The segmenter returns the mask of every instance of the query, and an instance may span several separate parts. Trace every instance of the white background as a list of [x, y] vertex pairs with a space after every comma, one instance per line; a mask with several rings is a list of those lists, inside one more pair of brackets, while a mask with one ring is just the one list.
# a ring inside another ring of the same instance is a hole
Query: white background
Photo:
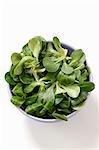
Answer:
[[[1, 2], [0, 7], [1, 7], [0, 11], [1, 31], [0, 35], [1, 39], [0, 58], [0, 150], [51, 150], [60, 149], [58, 150], [66, 149], [64, 150], [73, 149], [79, 150], [83, 149], [85, 150], [92, 149], [99, 149], [99, 85], [99, 53], [98, 44], [99, 36], [98, 27], [99, 29], [98, 19], [99, 15], [98, 14], [98, 0], [40, 0], [5, 0]], [[58, 36], [62, 42], [66, 43], [76, 48], [82, 48], [85, 52], [93, 74], [94, 81], [96, 85], [96, 89], [92, 93], [84, 108], [67, 122], [62, 121], [55, 123], [44, 123], [38, 122], [28, 118], [22, 114], [11, 104], [10, 99], [10, 95], [9, 90], [7, 84], [4, 80], [4, 74], [8, 71], [11, 64], [10, 57], [12, 52], [20, 52], [23, 45], [31, 38], [36, 35], [40, 35], [44, 36], [47, 40], [51, 40], [53, 36]]]

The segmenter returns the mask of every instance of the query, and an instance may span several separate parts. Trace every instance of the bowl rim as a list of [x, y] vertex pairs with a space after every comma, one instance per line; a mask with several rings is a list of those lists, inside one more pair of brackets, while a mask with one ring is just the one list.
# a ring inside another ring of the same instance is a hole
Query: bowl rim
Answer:
[[[42, 122], [54, 122], [63, 121], [59, 119], [48, 119], [44, 118], [46, 119], [41, 118], [28, 114], [23, 110], [19, 107], [17, 107], [20, 112], [21, 112], [26, 116], [32, 119]], [[72, 113], [66, 116], [67, 118], [67, 119], [71, 117], [77, 113], [78, 111], [79, 110], [75, 111]]]

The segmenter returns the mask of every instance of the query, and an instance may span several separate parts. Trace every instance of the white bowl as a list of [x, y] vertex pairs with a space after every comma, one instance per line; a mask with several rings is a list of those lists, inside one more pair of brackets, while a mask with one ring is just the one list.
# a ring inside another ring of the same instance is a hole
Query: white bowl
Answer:
[[[18, 108], [22, 113], [28, 117], [41, 122], [54, 122], [61, 121], [58, 119], [45, 119], [41, 118], [28, 114], [23, 110], [20, 108]], [[67, 49], [68, 49], [69, 55], [72, 51], [76, 50], [75, 49], [65, 44], [62, 44], [62, 46]], [[72, 113], [66, 116], [67, 118], [68, 119], [75, 115], [79, 110], [75, 111]], [[92, 75], [90, 75], [89, 78], [90, 81], [92, 81]], [[89, 97], [90, 93], [89, 91], [87, 99]], [[88, 64], [88, 63], [87, 62], [87, 64]]]
[[[27, 114], [22, 108], [18, 107], [17, 107], [19, 111], [20, 111], [26, 116], [35, 120], [42, 122], [53, 122], [62, 121], [59, 119], [46, 119], [37, 117], [30, 114]], [[68, 49], [68, 54], [70, 55], [71, 52], [75, 50], [75, 49], [65, 44], [62, 44], [62, 46], [63, 48]], [[68, 119], [75, 115], [79, 110], [75, 111], [72, 113], [66, 116], [67, 118]], [[92, 80], [92, 74], [90, 74], [89, 79], [91, 82]], [[90, 93], [89, 91], [87, 98], [89, 97]], [[11, 91], [9, 91], [9, 92], [12, 97]], [[86, 64], [88, 65], [87, 61]], [[52, 42], [51, 41], [51, 43], [52, 43]]]

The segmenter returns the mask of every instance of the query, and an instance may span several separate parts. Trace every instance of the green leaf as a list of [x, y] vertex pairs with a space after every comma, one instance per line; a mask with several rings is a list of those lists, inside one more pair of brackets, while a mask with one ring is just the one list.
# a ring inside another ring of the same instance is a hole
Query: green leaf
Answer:
[[58, 82], [63, 85], [65, 85], [65, 86], [69, 84], [73, 84], [75, 81], [75, 74], [67, 75], [65, 74], [61, 71], [60, 71], [57, 77]]
[[18, 53], [13, 53], [11, 56], [11, 60], [13, 65], [16, 65], [22, 58], [20, 54]]
[[70, 61], [68, 65], [74, 68], [76, 68], [78, 66], [79, 62], [75, 60], [71, 60], [73, 61]]
[[71, 55], [73, 61], [74, 60], [78, 61], [83, 57], [84, 53], [82, 50], [83, 49], [76, 49], [78, 50], [74, 50]]
[[15, 75], [13, 75], [13, 79], [15, 82], [19, 82], [19, 77]]
[[57, 50], [65, 57], [67, 54], [67, 49], [62, 48], [61, 45], [61, 44], [58, 38], [57, 37], [53, 37], [53, 42], [54, 46], [56, 49]]
[[61, 112], [62, 113], [69, 114], [70, 112], [71, 111], [67, 108], [65, 108], [61, 109], [59, 108], [57, 109], [59, 113]]
[[36, 38], [40, 40], [41, 41], [42, 41], [44, 47], [46, 42], [45, 38], [44, 38], [41, 36], [36, 36], [33, 38]]
[[39, 36], [37, 36], [33, 38], [28, 42], [28, 46], [29, 48], [32, 52], [34, 56], [35, 58], [36, 56], [37, 61], [39, 56], [39, 55], [42, 49], [42, 41], [45, 42], [45, 39]]
[[14, 71], [14, 75], [20, 75], [21, 74], [23, 70], [23, 66], [25, 62], [25, 61], [29, 60], [33, 60], [34, 59], [30, 56], [25, 56], [25, 58], [24, 56], [15, 68]]
[[66, 109], [70, 107], [70, 104], [71, 100], [69, 96], [68, 98], [66, 98], [59, 104], [59, 108], [64, 109]]
[[24, 66], [24, 68], [28, 69], [26, 68], [28, 68], [32, 69], [31, 68], [35, 66], [35, 65], [33, 60], [29, 60], [25, 61]]
[[34, 95], [27, 97], [25, 101], [25, 105], [30, 105], [36, 102], [37, 96], [37, 94], [34, 94]]
[[19, 96], [12, 96], [11, 101], [13, 104], [20, 107], [25, 101], [26, 100]]
[[83, 69], [81, 73], [81, 77], [80, 75], [78, 79], [81, 85], [86, 79], [87, 81], [87, 79], [89, 75], [88, 71], [86, 70], [88, 69]]
[[47, 89], [46, 90], [43, 95], [42, 98], [46, 103], [47, 100], [54, 99], [55, 99], [54, 90], [54, 85], [51, 86]]
[[11, 85], [16, 85], [16, 83], [11, 76], [9, 72], [8, 71], [5, 75], [5, 80]]
[[63, 93], [65, 93], [65, 90], [59, 86], [58, 82], [56, 82], [56, 88], [55, 95]]
[[44, 54], [48, 57], [51, 56], [49, 57], [54, 56], [55, 56], [55, 57], [59, 55], [59, 53], [54, 49], [52, 47], [51, 43], [48, 43], [46, 51], [46, 54]]
[[52, 115], [54, 118], [63, 120], [67, 121], [67, 117], [65, 115], [53, 112]]
[[71, 74], [73, 71], [73, 67], [72, 67], [67, 64], [66, 63], [65, 61], [62, 66], [62, 69], [61, 69], [63, 73], [67, 74]]
[[85, 65], [83, 64], [79, 64], [79, 66], [73, 70], [75, 71], [84, 69]]
[[25, 95], [23, 91], [23, 88], [21, 83], [18, 83], [13, 89], [12, 91], [14, 95], [23, 96]]
[[93, 90], [94, 90], [95, 86], [96, 85], [92, 82], [88, 81], [84, 82], [82, 83], [84, 84], [80, 84], [80, 88], [84, 91], [89, 92]]
[[29, 84], [34, 81], [34, 79], [32, 75], [26, 73], [22, 73], [19, 77], [20, 81], [24, 84]]
[[53, 41], [54, 47], [57, 49], [55, 50], [60, 50], [61, 44], [58, 38], [57, 37], [53, 37]]
[[32, 57], [32, 61], [31, 59], [27, 59], [29, 60], [25, 61], [24, 66], [24, 68], [33, 68], [31, 67], [35, 68], [39, 66], [39, 65], [36, 59]]
[[10, 72], [10, 75], [13, 79], [14, 70], [16, 66], [17, 65], [12, 65], [9, 72]]
[[81, 75], [81, 71], [80, 70], [76, 70], [75, 72], [74, 70], [75, 75], [77, 79], [78, 81]]
[[55, 105], [57, 105], [64, 99], [61, 97], [59, 98], [55, 98]]
[[49, 99], [46, 103], [43, 108], [39, 113], [41, 116], [45, 114], [47, 112], [45, 111], [50, 111], [50, 110], [52, 107], [54, 103], [54, 100], [53, 99]]
[[32, 56], [32, 53], [28, 46], [28, 44], [24, 45], [22, 49], [22, 54], [23, 52], [24, 56]]
[[40, 86], [40, 83], [36, 81], [34, 81], [30, 84], [25, 86], [24, 91], [25, 93], [29, 93], [32, 92], [35, 87]]
[[79, 110], [85, 105], [86, 101], [83, 101], [83, 102], [77, 105], [72, 107], [72, 109], [77, 110]]
[[73, 100], [71, 100], [71, 104], [73, 108], [81, 103], [87, 99], [88, 93], [86, 92], [81, 91], [80, 95], [76, 98]]
[[10, 74], [13, 79], [15, 82], [19, 82], [19, 77], [16, 75], [14, 75], [14, 70], [17, 64], [16, 65], [12, 65], [10, 70]]
[[54, 100], [53, 99], [49, 99], [44, 106], [44, 107], [46, 110], [50, 110], [54, 103]]
[[59, 69], [60, 65], [59, 61], [58, 63], [55, 57], [44, 57], [43, 62], [43, 66], [45, 67], [48, 72], [55, 72]]
[[85, 54], [83, 52], [83, 55], [79, 61], [80, 64], [83, 64], [85, 62], [86, 58]]
[[44, 77], [39, 80], [42, 81], [46, 80], [44, 81], [49, 80], [52, 82], [53, 82], [57, 79], [56, 78], [58, 72], [52, 72], [54, 73], [48, 72]]
[[57, 105], [64, 99], [64, 95], [62, 94], [57, 94], [59, 95], [55, 95], [55, 105]]
[[80, 87], [77, 85], [70, 85], [66, 87], [64, 86], [62, 86], [70, 97], [75, 98], [77, 98], [80, 92]]
[[26, 112], [30, 114], [36, 111], [40, 108], [42, 107], [42, 103], [38, 102], [31, 105], [28, 105], [25, 110]]

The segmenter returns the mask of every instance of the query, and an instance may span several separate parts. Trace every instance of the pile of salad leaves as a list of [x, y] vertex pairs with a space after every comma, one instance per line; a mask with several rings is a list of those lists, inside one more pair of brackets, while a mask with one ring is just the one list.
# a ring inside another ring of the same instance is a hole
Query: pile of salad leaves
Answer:
[[88, 92], [92, 91], [95, 87], [94, 83], [89, 81], [90, 70], [86, 63], [86, 60], [85, 55], [81, 48], [73, 51], [69, 57], [68, 52], [68, 50], [63, 48], [58, 38], [56, 37], [53, 38], [53, 42], [47, 42], [44, 38], [40, 36], [37, 36], [31, 39], [30, 39], [28, 43], [24, 46], [23, 47], [21, 52], [19, 53], [14, 53], [11, 55], [11, 59], [12, 63], [10, 70], [5, 75], [5, 80], [9, 83], [12, 94], [11, 102], [15, 105], [21, 108], [27, 113], [37, 117], [44, 118], [50, 118], [48, 119], [56, 118], [64, 120], [68, 120], [66, 116], [79, 109], [85, 104], [88, 94]]

